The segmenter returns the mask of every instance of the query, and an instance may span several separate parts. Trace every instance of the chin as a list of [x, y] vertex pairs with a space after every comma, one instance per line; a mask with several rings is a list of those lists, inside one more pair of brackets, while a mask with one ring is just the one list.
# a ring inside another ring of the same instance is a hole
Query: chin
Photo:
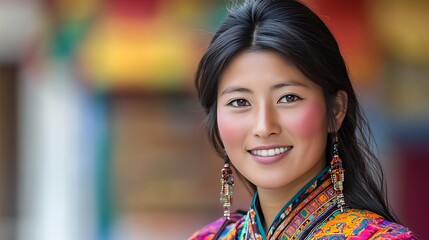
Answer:
[[262, 178], [255, 179], [255, 181], [252, 181], [253, 184], [260, 188], [271, 189], [281, 188], [286, 186], [291, 183], [285, 179], [283, 174], [283, 178], [269, 177], [261, 179]]

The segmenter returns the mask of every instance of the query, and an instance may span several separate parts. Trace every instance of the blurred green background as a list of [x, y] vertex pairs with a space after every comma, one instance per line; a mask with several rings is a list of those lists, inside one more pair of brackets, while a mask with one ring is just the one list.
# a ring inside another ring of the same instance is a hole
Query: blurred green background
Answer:
[[[186, 239], [192, 232], [221, 215], [221, 208], [218, 203], [219, 179], [222, 162], [215, 154], [204, 135], [202, 124], [203, 110], [199, 107], [193, 83], [194, 70], [212, 35], [235, 1], [163, 0], [21, 0], [0, 0], [0, 238], [13, 240], [138, 239]], [[423, 238], [429, 238], [429, 232], [426, 226], [429, 196], [426, 174], [429, 170], [429, 9], [429, 0], [412, 0], [312, 1], [306, 0], [307, 4], [317, 12], [336, 36], [349, 67], [353, 82], [372, 126], [378, 146], [377, 150], [385, 170], [391, 204], [404, 224]], [[234, 208], [247, 209], [250, 197], [242, 185], [238, 184], [235, 191]]]

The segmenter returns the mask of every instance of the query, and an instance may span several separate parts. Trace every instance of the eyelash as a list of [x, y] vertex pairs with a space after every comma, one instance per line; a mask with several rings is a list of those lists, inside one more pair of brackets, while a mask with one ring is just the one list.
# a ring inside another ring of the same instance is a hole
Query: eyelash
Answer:
[[[245, 107], [250, 106], [250, 104], [247, 100], [243, 99], [237, 99], [233, 100], [227, 103], [229, 104], [226, 105], [238, 108], [239, 107]], [[239, 106], [238, 103], [239, 101], [245, 104], [246, 105], [243, 105]]]
[[[294, 94], [287, 94], [283, 96], [279, 99], [278, 103], [280, 103], [282, 99], [284, 99], [287, 101], [283, 103], [291, 103], [295, 102], [299, 100], [302, 100], [302, 98]], [[292, 97], [294, 99], [291, 99], [287, 100], [288, 97]]]
[[[292, 103], [302, 99], [302, 98], [294, 94], [287, 94], [283, 96], [282, 96], [277, 103]], [[239, 107], [245, 107], [250, 106], [250, 104], [247, 100], [243, 99], [236, 99], [231, 101], [226, 105], [238, 108]], [[284, 102], [280, 101], [283, 99], [285, 99], [286, 101]], [[291, 99], [287, 100], [287, 98], [289, 98], [291, 97], [294, 99]], [[239, 102], [245, 105], [240, 105], [238, 104]]]

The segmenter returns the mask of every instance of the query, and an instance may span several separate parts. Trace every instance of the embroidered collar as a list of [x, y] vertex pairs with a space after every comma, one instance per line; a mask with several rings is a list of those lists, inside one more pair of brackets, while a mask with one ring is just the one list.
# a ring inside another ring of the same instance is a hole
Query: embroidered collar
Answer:
[[285, 204], [281, 211], [277, 215], [265, 234], [260, 217], [258, 195], [256, 192], [240, 233], [240, 239], [294, 239], [300, 236], [300, 238], [307, 235], [314, 227], [337, 209], [335, 203], [335, 194], [328, 171], [329, 168], [325, 168], [295, 195], [289, 202]]

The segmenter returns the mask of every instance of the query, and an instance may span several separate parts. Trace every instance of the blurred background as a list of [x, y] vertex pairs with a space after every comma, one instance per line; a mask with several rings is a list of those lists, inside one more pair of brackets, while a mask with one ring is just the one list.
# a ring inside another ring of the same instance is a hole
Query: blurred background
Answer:
[[[146, 239], [186, 239], [194, 231], [222, 215], [218, 201], [220, 170], [223, 163], [214, 153], [205, 137], [202, 126], [203, 112], [198, 104], [193, 83], [194, 70], [213, 33], [227, 13], [229, 1], [201, 0], [0, 0], [0, 240], [49, 240], [102, 239], [123, 240]], [[337, 38], [347, 62], [353, 81], [374, 131], [380, 158], [385, 169], [391, 203], [403, 223], [425, 239], [429, 237], [427, 221], [429, 194], [427, 174], [429, 170], [429, 21], [429, 0], [409, 0], [313, 1], [307, 0], [308, 4], [321, 16]], [[239, 183], [235, 191], [234, 208], [247, 209], [251, 197]]]

